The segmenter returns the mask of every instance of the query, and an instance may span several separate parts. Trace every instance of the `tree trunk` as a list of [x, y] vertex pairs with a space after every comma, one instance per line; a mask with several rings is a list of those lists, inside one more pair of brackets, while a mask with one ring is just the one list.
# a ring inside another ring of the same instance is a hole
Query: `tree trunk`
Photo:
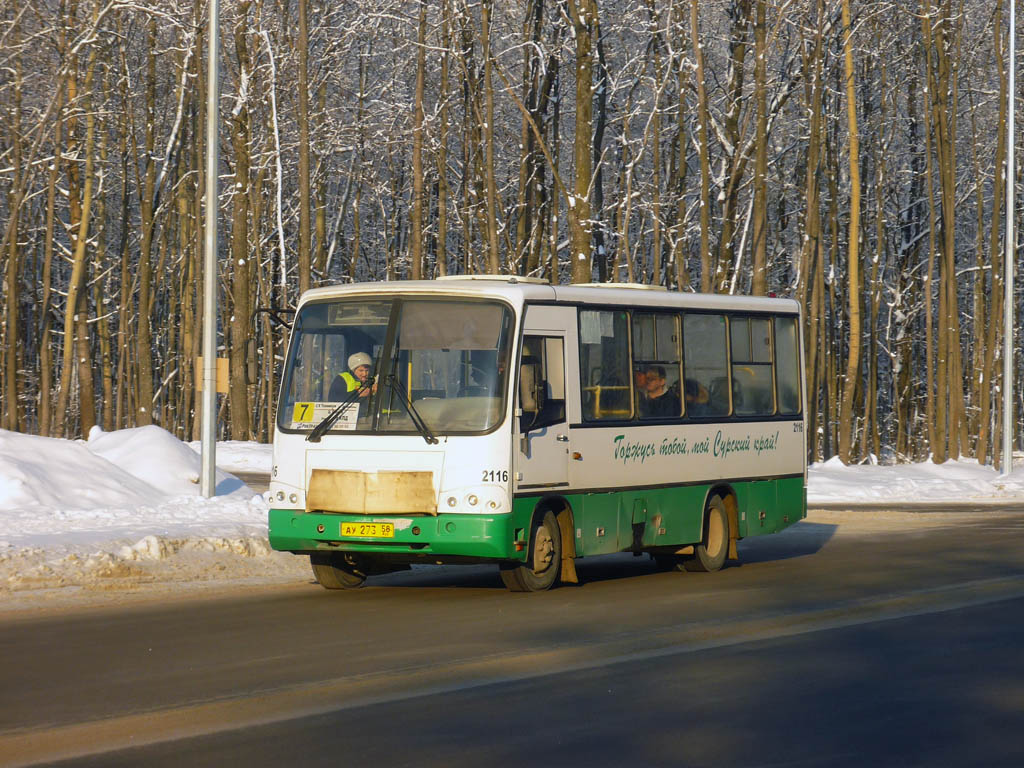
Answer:
[[850, 319], [848, 332], [849, 350], [843, 387], [841, 408], [839, 416], [839, 456], [844, 463], [849, 463], [852, 454], [853, 428], [853, 402], [859, 374], [861, 338], [859, 251], [860, 191], [860, 172], [859, 141], [856, 108], [850, 8], [850, 0], [842, 0], [842, 7], [845, 89], [849, 140], [848, 160], [850, 184], [850, 199], [848, 249], [848, 282]]
[[138, 306], [136, 351], [137, 367], [137, 397], [136, 425], [152, 424], [152, 411], [154, 396], [153, 371], [153, 353], [151, 323], [151, 304], [153, 275], [152, 264], [152, 247], [155, 224], [155, 192], [156, 170], [154, 159], [155, 150], [156, 114], [156, 44], [157, 30], [155, 16], [148, 22], [148, 40], [145, 115], [146, 115], [144, 156], [145, 175], [140, 187], [141, 238], [138, 267]]
[[811, 52], [803, 57], [805, 92], [810, 119], [805, 176], [804, 234], [798, 270], [797, 297], [805, 305], [805, 377], [809, 401], [807, 405], [809, 440], [812, 459], [820, 457], [817, 451], [817, 432], [820, 411], [817, 406], [819, 391], [821, 359], [818, 355], [818, 338], [823, 335], [822, 325], [825, 319], [819, 309], [823, 304], [823, 247], [821, 227], [819, 179], [821, 160], [823, 81], [823, 46], [825, 15], [824, 0], [817, 0], [813, 42]]
[[[992, 214], [989, 233], [990, 295], [989, 321], [985, 326], [984, 362], [978, 374], [984, 378], [980, 387], [979, 420], [977, 458], [980, 465], [987, 462], [989, 447], [990, 421], [992, 417], [991, 401], [994, 383], [1000, 378], [995, 368], [995, 356], [998, 339], [997, 328], [1002, 325], [1003, 310], [1002, 303], [1003, 289], [1000, 277], [1003, 271], [1001, 242], [1002, 224], [998, 215]], [[1006, 184], [1007, 130], [1007, 77], [1001, 27], [1002, 5], [997, 3], [993, 22], [993, 42], [1000, 80], [996, 154], [994, 161], [996, 177], [993, 183], [991, 211], [999, 212], [1003, 206], [1003, 192]], [[993, 442], [992, 456], [995, 460], [1000, 454]]]
[[711, 291], [714, 272], [711, 260], [710, 239], [710, 210], [711, 206], [710, 183], [709, 108], [705, 82], [703, 50], [699, 28], [698, 0], [691, 0], [691, 33], [695, 64], [698, 100], [698, 147], [701, 178], [700, 183], [700, 239], [701, 291], [707, 293]]
[[[80, 202], [78, 198], [79, 181], [78, 160], [71, 160], [69, 166], [69, 199], [71, 203], [71, 229], [74, 245], [71, 276], [68, 287], [65, 312], [63, 358], [57, 412], [64, 421], [66, 435], [70, 427], [68, 420], [72, 378], [79, 314], [85, 311], [84, 297], [88, 262], [86, 257], [93, 192], [93, 151], [95, 120], [88, 96], [90, 92], [96, 57], [96, 47], [90, 49], [83, 91], [83, 105], [86, 117], [86, 138], [80, 154], [85, 157], [84, 184]], [[92, 404], [84, 404], [80, 387], [80, 434], [86, 435], [93, 424], [87, 422], [86, 417]], [[68, 76], [68, 103], [74, 104], [78, 95], [74, 72]], [[68, 132], [69, 140], [74, 140], [76, 120], [69, 121]], [[88, 345], [84, 344], [78, 351], [88, 352]], [[74, 6], [69, 11], [69, 17], [74, 18]]]
[[[237, 440], [251, 440], [249, 395], [246, 377], [247, 350], [250, 337], [249, 326], [251, 311], [249, 290], [251, 277], [248, 224], [250, 188], [249, 170], [250, 166], [249, 149], [250, 120], [247, 101], [248, 95], [242, 84], [248, 81], [251, 69], [247, 29], [250, 1], [240, 0], [238, 7], [238, 19], [234, 34], [235, 50], [239, 74], [240, 86], [231, 121], [231, 141], [234, 152], [234, 183], [232, 187], [231, 266], [231, 288], [232, 310], [229, 323], [230, 339], [229, 350], [230, 372], [229, 394], [231, 438]], [[300, 6], [305, 5], [305, 0], [300, 0]]]
[[482, 42], [482, 54], [484, 62], [484, 83], [485, 117], [483, 128], [485, 155], [486, 220], [487, 238], [487, 271], [493, 275], [501, 271], [498, 244], [497, 205], [497, 185], [495, 175], [494, 138], [494, 94], [492, 80], [493, 64], [491, 54], [491, 28], [490, 17], [493, 0], [481, 0]]
[[[8, 198], [8, 213], [11, 217], [6, 244], [7, 256], [4, 330], [6, 341], [3, 352], [4, 367], [3, 374], [3, 428], [17, 432], [21, 424], [18, 373], [20, 366], [21, 349], [19, 307], [20, 296], [19, 283], [20, 272], [19, 229], [20, 207], [17, 200], [18, 190], [22, 185], [21, 175], [22, 171], [22, 58], [19, 52], [15, 57], [13, 69], [14, 80], [8, 140], [11, 154], [13, 177]], [[20, 49], [20, 23], [16, 20], [11, 27], [10, 44], [15, 50]]]
[[[929, 239], [924, 301], [926, 314], [926, 361], [927, 393], [926, 416], [929, 429], [929, 449], [935, 463], [944, 463], [946, 459], [946, 399], [943, 392], [936, 392], [936, 386], [945, 386], [945, 348], [946, 336], [940, 331], [938, 335], [937, 361], [933, 328], [932, 301], [932, 287], [934, 270], [936, 218], [934, 199], [932, 144], [934, 114], [931, 103], [934, 98], [935, 86], [932, 71], [932, 54], [930, 8], [922, 1], [921, 10], [922, 40], [926, 50], [925, 63], [926, 85], [929, 101], [924, 105], [927, 172], [926, 184], [929, 213]], [[945, 294], [940, 285], [939, 295], [940, 299], [939, 316], [943, 314]]]
[[423, 152], [424, 110], [423, 106], [426, 62], [426, 0], [420, 0], [417, 31], [416, 80], [413, 116], [413, 146], [412, 151], [413, 195], [411, 221], [410, 248], [411, 276], [415, 281], [423, 278], [423, 223], [424, 181]]
[[[46, 230], [44, 242], [44, 261], [42, 281], [43, 297], [41, 309], [40, 353], [39, 418], [39, 435], [49, 436], [53, 434], [51, 401], [53, 384], [52, 315], [51, 302], [55, 220], [56, 189], [60, 163], [52, 162], [50, 168], [47, 189], [46, 222]], [[62, 107], [58, 106], [58, 116], [54, 130], [54, 148], [62, 146], [62, 130], [63, 126]], [[63, 85], [59, 84], [58, 100], [63, 95]]]
[[596, 0], [569, 0], [570, 16], [575, 32], [576, 41], [575, 52], [576, 87], [575, 108], [574, 163], [575, 175], [572, 195], [568, 199], [568, 213], [571, 278], [572, 283], [588, 283], [592, 281], [592, 227], [590, 199], [590, 187], [592, 179], [593, 103], [592, 87], [593, 79], [593, 35], [597, 25], [597, 9]]
[[756, 154], [755, 165], [753, 221], [752, 263], [753, 269], [751, 291], [752, 295], [765, 295], [767, 291], [767, 147], [767, 83], [766, 0], [756, 0], [756, 14], [754, 30], [755, 48], [755, 88], [757, 107], [755, 150]]
[[[311, 226], [310, 209], [311, 203], [309, 113], [308, 103], [309, 99], [308, 62], [309, 41], [307, 11], [308, 0], [297, 0], [299, 29], [296, 42], [299, 66], [297, 87], [299, 143], [298, 177], [299, 191], [299, 243], [297, 264], [300, 295], [311, 287]], [[244, 0], [241, 4], [247, 10], [250, 3]], [[239, 14], [244, 16], [245, 11], [240, 7]]]

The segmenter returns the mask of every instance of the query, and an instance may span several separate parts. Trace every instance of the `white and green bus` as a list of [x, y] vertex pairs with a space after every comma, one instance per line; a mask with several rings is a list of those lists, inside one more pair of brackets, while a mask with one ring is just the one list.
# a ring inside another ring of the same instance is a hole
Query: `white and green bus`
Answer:
[[576, 582], [575, 558], [621, 552], [646, 553], [666, 568], [713, 572], [735, 557], [738, 539], [778, 531], [806, 515], [806, 460], [800, 307], [792, 300], [678, 293], [642, 285], [557, 285], [506, 275], [321, 287], [304, 294], [297, 308], [282, 384], [274, 441], [269, 537], [272, 548], [310, 557], [317, 581], [328, 589], [359, 587], [367, 577], [420, 564], [495, 562], [508, 589], [538, 592], [560, 581]]

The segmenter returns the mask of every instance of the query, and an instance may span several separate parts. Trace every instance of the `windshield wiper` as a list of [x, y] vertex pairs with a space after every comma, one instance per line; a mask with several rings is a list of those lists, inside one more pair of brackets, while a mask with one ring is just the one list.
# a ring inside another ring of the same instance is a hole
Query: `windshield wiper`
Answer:
[[399, 398], [421, 435], [428, 444], [436, 444], [439, 442], [428, 427], [412, 403], [408, 393], [401, 381], [393, 374], [389, 374], [387, 378], [388, 385], [391, 386], [393, 391], [397, 388], [400, 398]]
[[319, 442], [321, 438], [345, 412], [359, 397], [361, 393], [372, 385], [373, 381], [373, 377], [369, 377], [357, 389], [352, 391], [346, 399], [334, 409], [331, 413], [315, 426], [306, 439], [306, 441], [313, 442]]

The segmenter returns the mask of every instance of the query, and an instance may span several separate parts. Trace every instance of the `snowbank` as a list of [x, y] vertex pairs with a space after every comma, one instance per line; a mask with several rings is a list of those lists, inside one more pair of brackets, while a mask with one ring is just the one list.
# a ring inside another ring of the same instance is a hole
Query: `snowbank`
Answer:
[[835, 457], [825, 462], [812, 465], [808, 473], [808, 505], [844, 503], [851, 504], [951, 503], [1024, 502], [1024, 466], [1003, 477], [991, 466], [980, 465], [974, 459], [961, 459], [940, 464], [925, 462], [917, 464], [888, 466], [866, 465], [847, 466]]
[[[69, 586], [125, 586], [160, 579], [201, 580], [229, 576], [246, 578], [276, 570], [269, 560], [286, 557], [271, 551], [266, 538], [267, 503], [238, 479], [225, 471], [216, 472], [216, 496], [208, 500], [200, 495], [200, 453], [157, 426], [148, 426], [108, 433], [94, 427], [87, 441], [43, 438], [0, 430], [0, 598], [4, 591]], [[246, 443], [235, 460], [230, 445], [220, 444], [218, 454], [221, 465], [261, 468], [260, 453], [269, 467], [270, 447]]]

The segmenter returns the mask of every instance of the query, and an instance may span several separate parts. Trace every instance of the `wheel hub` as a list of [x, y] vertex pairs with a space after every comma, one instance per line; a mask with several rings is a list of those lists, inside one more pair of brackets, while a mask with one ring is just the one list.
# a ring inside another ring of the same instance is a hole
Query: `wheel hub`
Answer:
[[533, 556], [533, 569], [535, 573], [541, 573], [551, 566], [553, 560], [554, 548], [554, 543], [552, 538], [546, 527], [542, 526], [537, 530]]

